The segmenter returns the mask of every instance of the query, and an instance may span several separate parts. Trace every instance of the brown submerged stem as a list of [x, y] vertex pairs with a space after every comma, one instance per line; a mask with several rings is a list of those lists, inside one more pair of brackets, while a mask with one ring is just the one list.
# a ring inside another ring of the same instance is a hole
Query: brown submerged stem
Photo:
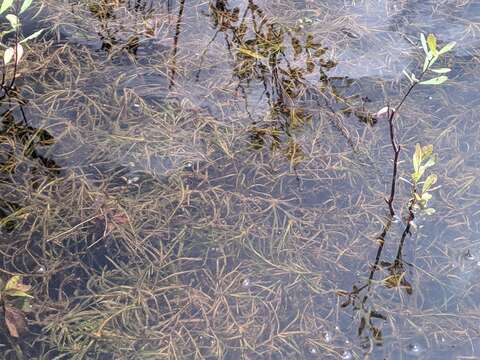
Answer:
[[390, 216], [395, 216], [393, 204], [395, 196], [396, 186], [396, 181], [398, 170], [399, 154], [400, 156], [401, 146], [396, 142], [394, 122], [395, 116], [397, 114], [407, 98], [416, 86], [421, 80], [430, 66], [430, 61], [427, 65], [426, 69], [421, 73], [417, 81], [413, 82], [401, 100], [399, 104], [396, 108], [392, 108], [388, 107], [388, 112], [387, 110], [388, 118], [390, 139], [392, 147], [394, 153], [393, 164], [392, 178], [391, 183], [390, 194], [386, 201], [389, 208]]

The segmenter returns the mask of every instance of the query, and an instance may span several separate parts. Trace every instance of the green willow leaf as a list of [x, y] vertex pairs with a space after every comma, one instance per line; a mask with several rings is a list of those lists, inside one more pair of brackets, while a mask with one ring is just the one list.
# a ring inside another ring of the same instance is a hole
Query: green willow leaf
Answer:
[[421, 33], [420, 36], [421, 44], [423, 49], [425, 53], [425, 55], [428, 55], [428, 51], [427, 44], [425, 37], [423, 33]]
[[0, 7], [0, 14], [4, 13], [4, 12], [12, 6], [14, 2], [14, 0], [3, 0], [3, 1]]
[[428, 80], [419, 82], [421, 83], [419, 84], [428, 85], [439, 85], [443, 83], [448, 80], [448, 77], [446, 76], [441, 76]]
[[447, 73], [451, 71], [451, 69], [449, 68], [439, 68], [435, 69], [429, 69], [433, 72], [441, 74]]
[[6, 292], [5, 290], [5, 294], [12, 297], [24, 297], [33, 298], [33, 296], [23, 291], [19, 290], [7, 290]]
[[456, 42], [450, 42], [441, 49], [440, 49], [438, 53], [440, 54], [440, 55], [450, 51], [456, 46]]
[[39, 30], [32, 34], [20, 41], [20, 43], [24, 43], [30, 40], [37, 38], [45, 29], [40, 29], [42, 30]]
[[28, 9], [31, 5], [33, 1], [34, 0], [25, 0], [22, 5], [20, 9], [19, 14], [21, 14]]
[[422, 149], [420, 145], [420, 144], [417, 143], [415, 147], [415, 151], [413, 157], [413, 162], [414, 172], [417, 173], [418, 173], [420, 166], [422, 158]]
[[19, 25], [19, 20], [17, 16], [13, 14], [7, 14], [6, 17], [10, 24], [12, 29], [16, 29]]
[[426, 193], [437, 181], [437, 176], [438, 175], [432, 174], [428, 176], [423, 185], [422, 189], [422, 193]]

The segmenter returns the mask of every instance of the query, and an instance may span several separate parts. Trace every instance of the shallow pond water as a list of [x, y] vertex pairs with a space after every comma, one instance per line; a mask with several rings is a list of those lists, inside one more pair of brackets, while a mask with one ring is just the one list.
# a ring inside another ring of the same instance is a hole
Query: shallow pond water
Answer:
[[[19, 69], [18, 97], [2, 105], [0, 195], [2, 280], [21, 274], [32, 287], [31, 308], [25, 310], [28, 328], [17, 340], [0, 328], [0, 344], [7, 359], [446, 359], [479, 358], [480, 190], [478, 179], [479, 166], [480, 5], [468, 0], [408, 1], [288, 1], [225, 0], [164, 2], [123, 0], [77, 1], [42, 0], [43, 10], [25, 29], [50, 28]], [[438, 87], [418, 86], [404, 104], [394, 126], [401, 147], [398, 185], [394, 206], [398, 216], [390, 222], [385, 198], [389, 191], [393, 159], [387, 120], [371, 116], [387, 104], [397, 105], [409, 85], [401, 70], [419, 73], [423, 61], [419, 33], [435, 33], [441, 45], [454, 40], [458, 45], [440, 61], [453, 69], [447, 82]], [[430, 216], [417, 214], [414, 228], [398, 251], [408, 211], [414, 144], [433, 144], [439, 162], [430, 170], [439, 176], [431, 203], [437, 212]]]

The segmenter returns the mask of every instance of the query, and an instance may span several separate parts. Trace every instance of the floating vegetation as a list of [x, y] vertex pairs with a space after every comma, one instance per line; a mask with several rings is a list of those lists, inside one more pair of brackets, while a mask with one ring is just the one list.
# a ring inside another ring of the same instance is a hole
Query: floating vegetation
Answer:
[[[478, 137], [478, 30], [480, 10], [474, 1], [401, 3], [390, 1], [315, 2], [210, 0], [206, 2], [129, 0], [74, 1], [44, 0], [10, 2], [4, 23], [7, 33], [3, 39], [7, 85], [0, 108], [0, 348], [5, 359], [321, 359], [400, 358], [478, 357], [479, 233]], [[20, 57], [19, 40], [29, 39]]]

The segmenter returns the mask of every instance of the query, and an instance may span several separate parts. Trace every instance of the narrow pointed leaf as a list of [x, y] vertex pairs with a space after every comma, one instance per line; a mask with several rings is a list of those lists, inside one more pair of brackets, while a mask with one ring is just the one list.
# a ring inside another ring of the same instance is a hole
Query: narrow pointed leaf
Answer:
[[424, 51], [427, 56], [428, 54], [428, 50], [426, 41], [425, 37], [423, 33], [421, 33], [420, 36], [421, 44]]
[[9, 290], [4, 292], [6, 293], [5, 294], [9, 296], [16, 297], [24, 297], [33, 298], [33, 296], [23, 291], [19, 290]]
[[240, 49], [239, 47], [239, 52], [250, 57], [258, 59], [263, 59], [263, 57], [259, 54], [256, 52], [246, 48], [241, 47]]
[[4, 12], [12, 6], [14, 2], [14, 0], [3, 0], [3, 1], [0, 7], [0, 14], [4, 13]]
[[24, 0], [24, 1], [20, 9], [19, 14], [20, 14], [27, 10], [31, 5], [33, 1], [34, 0]]
[[426, 168], [428, 168], [436, 164], [437, 160], [437, 156], [435, 154], [434, 156], [430, 157], [427, 162], [423, 165]]
[[448, 80], [448, 77], [446, 76], [441, 76], [428, 80], [419, 82], [421, 83], [419, 84], [428, 85], [439, 85], [443, 83]]
[[422, 155], [422, 149], [420, 145], [420, 144], [417, 143], [415, 147], [415, 151], [413, 157], [413, 165], [415, 173], [416, 173], [420, 170], [419, 169], [421, 163]]
[[413, 80], [408, 73], [404, 70], [403, 71], [404, 75], [407, 77], [410, 82], [411, 83], [415, 82]]
[[433, 174], [432, 174], [428, 176], [423, 185], [422, 189], [422, 193], [426, 193], [437, 181], [437, 175]]
[[440, 55], [450, 51], [455, 47], [456, 43], [457, 42], [451, 42], [449, 43], [440, 49], [438, 53], [440, 54]]
[[20, 41], [20, 43], [24, 43], [30, 40], [37, 38], [44, 30], [45, 29], [41, 29], [30, 35], [24, 39]]
[[430, 54], [429, 52], [425, 58], [422, 71], [425, 72], [429, 65], [429, 63], [431, 59], [432, 58], [431, 53]]
[[447, 73], [451, 71], [451, 69], [449, 68], [439, 68], [435, 69], [429, 69], [433, 72], [441, 74]]

